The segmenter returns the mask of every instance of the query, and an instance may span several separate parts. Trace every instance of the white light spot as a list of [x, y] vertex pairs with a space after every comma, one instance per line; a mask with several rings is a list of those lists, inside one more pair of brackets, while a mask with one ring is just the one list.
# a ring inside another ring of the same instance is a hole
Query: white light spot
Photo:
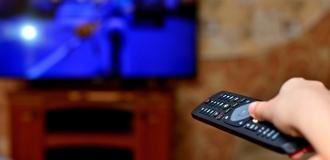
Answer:
[[25, 25], [27, 26], [23, 26], [21, 29], [21, 35], [24, 40], [32, 40], [36, 38], [38, 34], [37, 31], [36, 27], [35, 27], [31, 25]]

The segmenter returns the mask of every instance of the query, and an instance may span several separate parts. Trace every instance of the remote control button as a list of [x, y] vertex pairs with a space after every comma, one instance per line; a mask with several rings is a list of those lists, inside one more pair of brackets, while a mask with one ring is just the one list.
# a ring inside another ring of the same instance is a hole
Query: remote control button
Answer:
[[233, 121], [239, 121], [250, 117], [250, 115], [248, 111], [248, 104], [241, 106], [235, 109], [232, 114], [230, 118], [232, 122]]
[[236, 97], [235, 96], [234, 101], [238, 101], [239, 99], [240, 98]]
[[231, 111], [233, 109], [231, 108], [227, 108], [229, 109], [225, 110], [225, 113], [227, 113]]
[[210, 105], [213, 107], [214, 106], [218, 103], [214, 101], [211, 101]]
[[239, 100], [239, 103], [241, 103], [245, 101], [246, 99], [247, 98], [243, 98]]
[[207, 110], [207, 108], [202, 108], [200, 112], [200, 113], [205, 114]]
[[239, 105], [239, 103], [236, 103], [236, 102], [231, 105], [234, 107], [235, 107]]
[[266, 136], [267, 139], [271, 138], [271, 137], [276, 131], [275, 130], [271, 130]]
[[249, 119], [245, 119], [237, 122], [230, 121], [229, 119], [230, 118], [226, 119], [225, 123], [226, 123], [232, 126], [239, 127], [243, 126], [246, 122], [248, 122]]
[[259, 128], [258, 124], [257, 126], [256, 124], [255, 127], [254, 126], [253, 131], [257, 131]]
[[247, 129], [253, 130], [256, 125], [254, 124], [250, 125], [251, 126]]
[[206, 112], [206, 114], [209, 114], [211, 111], [211, 109], [208, 109]]
[[219, 113], [219, 115], [215, 118], [218, 120], [222, 119], [224, 115], [224, 113]]
[[266, 130], [262, 132], [262, 136], [266, 136], [266, 133], [267, 135], [270, 130], [269, 128], [268, 128]]
[[223, 109], [226, 109], [230, 107], [230, 105], [228, 104], [224, 104], [223, 107]]
[[251, 103], [251, 100], [245, 100], [245, 103]]
[[238, 126], [242, 126], [244, 123], [244, 121], [239, 121], [238, 124]]
[[251, 125], [252, 124], [248, 123], [243, 127], [246, 128], [248, 129]]
[[217, 117], [219, 114], [219, 112], [215, 111], [213, 115], [215, 117]]
[[276, 140], [278, 138], [280, 134], [279, 132], [276, 132], [271, 138], [272, 141]]
[[219, 102], [218, 106], [216, 106], [220, 109], [222, 109], [224, 104], [223, 102]]
[[257, 135], [260, 135], [265, 129], [265, 127], [261, 127], [257, 132]]
[[260, 127], [256, 124], [249, 122], [250, 123], [246, 123], [244, 127], [245, 128], [254, 132], [258, 130], [259, 128]]

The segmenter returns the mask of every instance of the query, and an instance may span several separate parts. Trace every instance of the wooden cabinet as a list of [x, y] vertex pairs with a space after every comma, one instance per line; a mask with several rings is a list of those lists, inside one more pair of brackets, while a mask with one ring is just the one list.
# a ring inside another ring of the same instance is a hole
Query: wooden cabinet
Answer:
[[[23, 91], [10, 94], [9, 98], [10, 102], [12, 141], [12, 152], [14, 160], [48, 160], [63, 159], [67, 154], [67, 158], [76, 159], [88, 156], [96, 160], [106, 157], [117, 157], [115, 159], [123, 159], [146, 160], [170, 160], [171, 126], [173, 99], [171, 91], [165, 90], [161, 91], [147, 90], [145, 91]], [[109, 149], [109, 152], [105, 151], [103, 149]], [[132, 156], [127, 156], [128, 152]], [[124, 155], [116, 155], [121, 153]]]

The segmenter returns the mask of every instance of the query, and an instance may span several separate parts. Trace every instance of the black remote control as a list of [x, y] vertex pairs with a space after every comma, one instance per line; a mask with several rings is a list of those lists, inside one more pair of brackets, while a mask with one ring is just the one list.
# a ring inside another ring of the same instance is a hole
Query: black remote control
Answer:
[[266, 122], [258, 122], [252, 119], [248, 111], [248, 107], [251, 102], [256, 101], [255, 99], [226, 91], [222, 91], [212, 96], [193, 110], [192, 115], [195, 119], [199, 120], [215, 127], [235, 135], [254, 143], [258, 144], [269, 149], [279, 153], [291, 155], [296, 153], [303, 149], [310, 146], [308, 142], [301, 138], [294, 138], [281, 133], [271, 124]]

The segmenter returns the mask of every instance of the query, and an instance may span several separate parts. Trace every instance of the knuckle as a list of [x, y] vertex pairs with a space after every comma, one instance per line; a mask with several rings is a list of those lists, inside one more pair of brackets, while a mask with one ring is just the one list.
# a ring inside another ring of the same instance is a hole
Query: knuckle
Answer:
[[320, 81], [312, 81], [313, 85], [320, 87], [323, 87], [325, 85]]
[[294, 83], [304, 81], [305, 79], [301, 77], [293, 77], [295, 78], [291, 78], [286, 82], [289, 83]]

